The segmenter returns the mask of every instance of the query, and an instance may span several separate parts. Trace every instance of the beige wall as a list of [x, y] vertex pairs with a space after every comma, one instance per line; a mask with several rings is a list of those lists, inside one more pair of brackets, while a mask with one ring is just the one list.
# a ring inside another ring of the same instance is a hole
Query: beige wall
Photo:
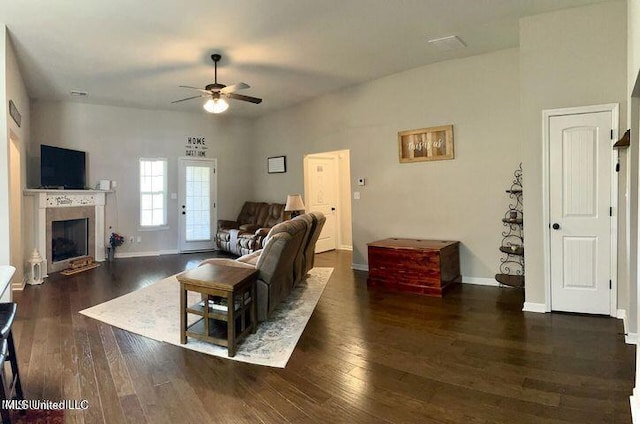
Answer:
[[627, 97], [630, 105], [627, 116], [631, 133], [631, 145], [628, 151], [630, 174], [629, 182], [630, 190], [630, 226], [629, 245], [630, 259], [629, 263], [630, 293], [629, 320], [632, 324], [631, 330], [636, 332], [640, 325], [638, 321], [638, 297], [637, 280], [639, 263], [638, 258], [638, 223], [638, 191], [640, 174], [639, 170], [640, 140], [639, 134], [640, 130], [640, 25], [638, 21], [640, 14], [640, 0], [627, 0], [627, 17], [628, 21], [627, 36], [627, 55], [628, 59], [627, 68]]
[[[639, 153], [638, 145], [640, 141], [639, 132], [640, 126], [640, 25], [637, 21], [640, 16], [640, 0], [628, 0], [627, 5], [627, 98], [629, 102], [628, 120], [631, 131], [631, 145], [628, 151], [630, 166], [630, 198], [631, 208], [629, 241], [630, 259], [629, 263], [630, 291], [628, 322], [631, 332], [638, 332], [640, 318], [638, 312], [639, 294], [637, 289], [638, 261], [638, 181], [640, 175], [638, 171]], [[640, 404], [637, 391], [640, 386], [640, 349], [636, 349], [636, 382], [633, 395], [630, 403], [634, 416], [639, 416]]]
[[[14, 285], [21, 285], [25, 266], [24, 250], [22, 242], [25, 230], [24, 226], [20, 225], [22, 196], [10, 196], [10, 182], [18, 180], [26, 181], [26, 150], [30, 140], [30, 123], [29, 106], [30, 102], [10, 37], [4, 25], [0, 25], [0, 67], [3, 75], [0, 79], [0, 117], [0, 167], [4, 172], [0, 177], [0, 243], [0, 264], [10, 264], [17, 268], [13, 279]], [[22, 117], [20, 128], [9, 115], [8, 105], [9, 100], [13, 101]], [[13, 168], [18, 172], [12, 176], [8, 174], [12, 168], [9, 163], [9, 153], [10, 139], [14, 140], [12, 153], [20, 158], [20, 162], [14, 164]], [[13, 191], [21, 192], [20, 187]]]
[[[390, 236], [461, 240], [462, 274], [467, 277], [492, 278], [498, 268], [500, 255], [498, 249], [503, 229], [501, 223], [508, 201], [505, 191], [512, 181], [512, 173], [521, 160], [518, 67], [519, 54], [516, 48], [488, 54], [426, 66], [346, 89], [260, 118], [255, 125], [253, 165], [255, 172], [254, 197], [271, 201], [283, 200], [287, 194], [303, 190], [303, 158], [305, 154], [344, 149], [350, 149], [352, 191], [360, 190], [362, 200], [352, 200], [354, 264], [367, 264], [366, 243]], [[398, 158], [397, 131], [454, 124], [455, 160], [400, 164]], [[287, 174], [266, 174], [266, 157], [287, 154]], [[365, 176], [368, 185], [359, 188], [354, 180]]]
[[7, 68], [6, 64], [7, 36], [6, 26], [0, 23], [0, 70], [3, 74], [0, 78], [0, 171], [0, 207], [0, 265], [10, 264], [10, 260], [9, 205], [9, 176], [8, 172], [9, 168], [8, 157], [8, 118], [8, 103], [6, 73]]
[[352, 227], [351, 200], [350, 155], [349, 150], [343, 150], [337, 152], [339, 167], [339, 187], [340, 209], [339, 213], [340, 217], [340, 223], [339, 247], [343, 249], [352, 249]]
[[627, 0], [627, 20], [628, 24], [627, 31], [628, 50], [627, 77], [627, 91], [630, 96], [636, 84], [640, 73], [640, 26], [637, 22], [640, 17], [640, 0]]
[[626, 103], [626, 2], [616, 1], [579, 8], [569, 9], [522, 19], [520, 23], [520, 82], [524, 168], [525, 217], [526, 221], [526, 262], [527, 266], [526, 303], [545, 304], [543, 231], [549, 226], [542, 219], [542, 110], [557, 108], [609, 103], [620, 103], [621, 128], [625, 128]]
[[100, 179], [117, 180], [116, 193], [107, 195], [106, 218], [106, 236], [110, 234], [109, 227], [127, 236], [142, 237], [141, 243], [126, 244], [119, 249], [121, 254], [163, 252], [175, 251], [178, 247], [178, 200], [168, 199], [168, 230], [138, 231], [139, 208], [138, 191], [138, 161], [140, 157], [163, 157], [168, 159], [168, 193], [178, 193], [178, 158], [184, 156], [188, 136], [204, 136], [208, 147], [207, 158], [218, 158], [218, 218], [236, 218], [243, 201], [249, 197], [251, 181], [249, 138], [246, 121], [227, 116], [222, 117], [201, 113], [185, 113], [125, 108], [77, 103], [58, 103], [34, 101], [32, 105], [32, 141], [33, 153], [30, 158], [30, 184], [33, 188], [39, 184], [39, 144], [45, 144], [87, 151], [87, 184], [94, 186]]
[[22, 205], [22, 190], [26, 185], [26, 166], [27, 150], [30, 140], [30, 100], [20, 70], [10, 36], [7, 36], [6, 45], [6, 68], [7, 90], [7, 100], [12, 100], [21, 115], [21, 127], [9, 116], [7, 122], [12, 154], [10, 158], [12, 163], [9, 169], [15, 169], [10, 178], [12, 189], [10, 197], [11, 241], [11, 265], [17, 268], [13, 280], [14, 286], [21, 287], [24, 280], [25, 262], [26, 253], [23, 241], [25, 234], [32, 229], [23, 225], [22, 218], [23, 214]]

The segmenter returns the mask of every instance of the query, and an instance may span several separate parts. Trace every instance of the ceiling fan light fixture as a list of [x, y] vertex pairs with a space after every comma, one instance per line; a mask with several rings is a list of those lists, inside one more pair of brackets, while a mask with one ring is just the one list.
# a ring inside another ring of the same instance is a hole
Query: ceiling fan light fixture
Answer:
[[225, 112], [229, 106], [226, 98], [258, 104], [262, 102], [261, 98], [237, 94], [236, 91], [251, 88], [248, 84], [241, 82], [228, 86], [217, 82], [217, 64], [221, 57], [219, 54], [213, 54], [211, 57], [214, 63], [214, 82], [210, 84], [206, 85], [204, 89], [196, 87], [180, 85], [180, 87], [198, 91], [201, 94], [170, 102], [174, 104], [198, 98], [209, 98], [202, 106], [207, 112], [217, 114]]
[[207, 112], [217, 114], [225, 112], [228, 109], [229, 105], [223, 98], [211, 98], [202, 106]]

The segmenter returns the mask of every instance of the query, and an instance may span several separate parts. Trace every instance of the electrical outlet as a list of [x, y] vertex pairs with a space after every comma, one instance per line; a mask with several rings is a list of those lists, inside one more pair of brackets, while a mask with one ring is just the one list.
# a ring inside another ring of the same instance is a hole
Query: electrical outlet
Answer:
[[142, 239], [141, 236], [138, 236], [137, 239], [137, 243], [141, 243]]

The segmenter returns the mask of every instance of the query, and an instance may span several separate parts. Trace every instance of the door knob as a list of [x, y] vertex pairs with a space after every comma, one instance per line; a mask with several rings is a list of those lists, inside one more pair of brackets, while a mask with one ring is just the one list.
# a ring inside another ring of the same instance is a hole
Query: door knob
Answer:
[[556, 230], [560, 229], [560, 225], [558, 223], [554, 223], [552, 226], [553, 229]]
[[187, 213], [184, 211], [182, 211], [182, 214], [184, 215]]

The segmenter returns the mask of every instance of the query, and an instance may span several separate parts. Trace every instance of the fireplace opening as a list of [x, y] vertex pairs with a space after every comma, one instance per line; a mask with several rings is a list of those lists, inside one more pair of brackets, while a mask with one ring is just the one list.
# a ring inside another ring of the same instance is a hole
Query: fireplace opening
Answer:
[[57, 262], [82, 256], [88, 255], [88, 218], [57, 221], [52, 221], [52, 262]]

